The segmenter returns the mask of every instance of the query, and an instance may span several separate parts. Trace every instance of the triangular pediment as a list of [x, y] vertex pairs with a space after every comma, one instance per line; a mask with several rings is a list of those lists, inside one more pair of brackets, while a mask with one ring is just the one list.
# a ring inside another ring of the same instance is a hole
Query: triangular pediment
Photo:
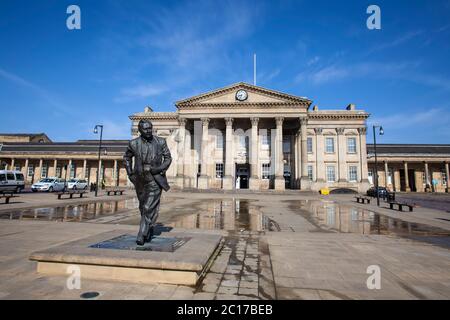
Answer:
[[[289, 104], [310, 105], [311, 101], [304, 97], [300, 97], [291, 95], [276, 91], [253, 85], [241, 82], [205, 93], [183, 100], [176, 102], [177, 107], [181, 107], [189, 105], [195, 105], [200, 106], [203, 104], [233, 104], [237, 103], [264, 104]], [[241, 101], [237, 99], [236, 94], [239, 90], [244, 90], [247, 95], [245, 99]]]

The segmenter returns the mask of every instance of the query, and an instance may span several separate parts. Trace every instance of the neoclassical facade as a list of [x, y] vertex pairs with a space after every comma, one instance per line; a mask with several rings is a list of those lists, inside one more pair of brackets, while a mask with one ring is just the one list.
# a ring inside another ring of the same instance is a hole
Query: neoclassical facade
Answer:
[[366, 120], [370, 114], [356, 108], [351, 104], [343, 110], [319, 110], [316, 106], [311, 108], [312, 101], [304, 97], [295, 96], [244, 83], [238, 83], [176, 102], [177, 112], [154, 112], [149, 106], [142, 112], [131, 115], [133, 138], [138, 135], [137, 127], [139, 120], [148, 119], [152, 121], [156, 133], [166, 139], [171, 150], [174, 162], [167, 174], [178, 188], [219, 189], [282, 190], [286, 188], [305, 190], [318, 190], [324, 187], [333, 188], [348, 188], [363, 192], [368, 188], [366, 137]]
[[[223, 189], [227, 190], [242, 189], [260, 190], [275, 189], [317, 190], [326, 186], [331, 189], [349, 188], [363, 193], [373, 182], [377, 171], [379, 184], [393, 191], [416, 192], [448, 192], [450, 188], [449, 170], [450, 156], [450, 145], [378, 144], [378, 166], [375, 171], [374, 146], [366, 143], [366, 121], [368, 114], [350, 105], [342, 110], [318, 110], [309, 99], [290, 95], [243, 83], [239, 83], [177, 102], [177, 112], [154, 112], [149, 106], [142, 112], [131, 115], [131, 137], [138, 136], [137, 125], [141, 119], [148, 119], [152, 121], [156, 133], [167, 140], [174, 161], [167, 173], [169, 181], [174, 188]], [[80, 140], [73, 142], [54, 142], [43, 133], [0, 133], [0, 169], [23, 171], [28, 186], [44, 177], [77, 178], [85, 179], [90, 183], [96, 182], [97, 172], [103, 186], [130, 186], [123, 163], [123, 156], [129, 140], [103, 140], [100, 162], [98, 158], [99, 140]]]

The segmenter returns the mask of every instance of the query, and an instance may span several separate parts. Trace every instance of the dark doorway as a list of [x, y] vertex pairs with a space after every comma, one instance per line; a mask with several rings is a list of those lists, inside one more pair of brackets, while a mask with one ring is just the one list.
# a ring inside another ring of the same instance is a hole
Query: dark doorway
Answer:
[[415, 181], [415, 170], [411, 169], [408, 169], [408, 178], [411, 191], [415, 192], [417, 191]]
[[250, 175], [249, 164], [236, 164], [236, 176], [235, 174], [236, 180], [236, 189], [248, 189], [249, 187], [249, 177]]
[[[411, 191], [416, 192], [415, 177], [415, 170], [413, 169], [408, 169], [408, 178], [409, 186]], [[405, 170], [399, 170], [400, 174], [400, 187], [401, 191], [406, 191], [405, 172]]]

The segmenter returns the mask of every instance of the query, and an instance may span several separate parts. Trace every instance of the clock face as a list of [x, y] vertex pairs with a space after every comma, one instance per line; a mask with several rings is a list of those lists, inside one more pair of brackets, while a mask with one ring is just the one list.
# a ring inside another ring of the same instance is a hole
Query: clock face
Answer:
[[246, 91], [244, 90], [238, 90], [236, 94], [236, 99], [240, 101], [245, 101], [248, 97], [248, 95]]

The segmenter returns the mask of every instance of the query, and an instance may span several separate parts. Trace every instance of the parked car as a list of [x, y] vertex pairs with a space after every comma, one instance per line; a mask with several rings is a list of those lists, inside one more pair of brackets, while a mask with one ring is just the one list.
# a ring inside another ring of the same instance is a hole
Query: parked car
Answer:
[[25, 185], [24, 180], [24, 176], [20, 171], [4, 170], [0, 170], [0, 192], [3, 191], [16, 192], [20, 192], [24, 189]]
[[87, 189], [88, 184], [86, 180], [82, 179], [70, 179], [68, 182], [68, 189], [77, 190], [83, 190]]
[[31, 188], [33, 192], [42, 191], [52, 192], [55, 191], [62, 191], [65, 189], [66, 185], [65, 180], [63, 179], [52, 177], [47, 177], [49, 178], [44, 178], [42, 179], [38, 182], [32, 185]]
[[[386, 197], [389, 192], [385, 187], [378, 187], [378, 191], [379, 197]], [[372, 187], [368, 189], [366, 194], [368, 195], [366, 196], [376, 197], [377, 195], [376, 188], [374, 187]]]

